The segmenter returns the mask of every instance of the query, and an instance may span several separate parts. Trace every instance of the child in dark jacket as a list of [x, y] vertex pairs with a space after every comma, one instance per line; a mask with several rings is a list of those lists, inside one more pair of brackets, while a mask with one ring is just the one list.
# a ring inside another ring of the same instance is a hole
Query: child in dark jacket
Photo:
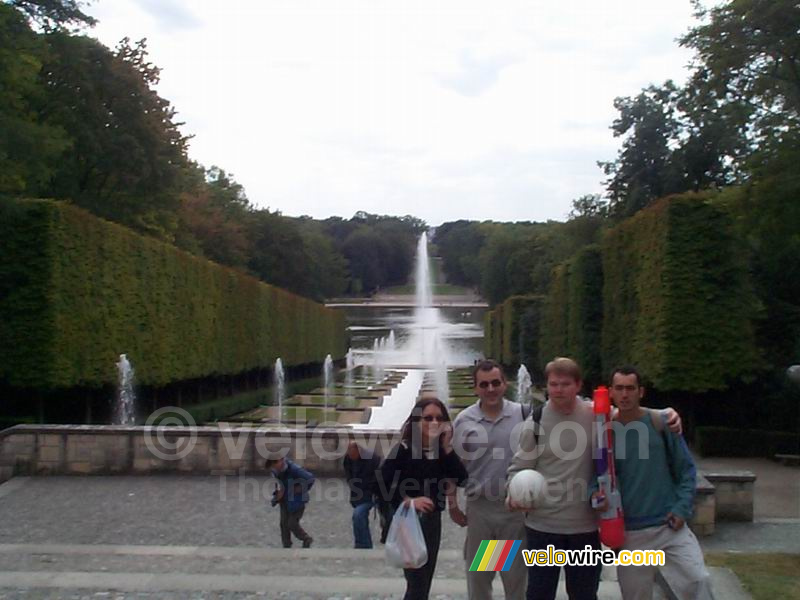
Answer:
[[308, 492], [313, 485], [315, 480], [314, 476], [308, 471], [300, 467], [287, 458], [282, 457], [275, 459], [266, 460], [266, 468], [271, 470], [277, 481], [276, 488], [271, 502], [272, 506], [279, 505], [280, 509], [280, 530], [283, 547], [288, 548], [292, 546], [291, 533], [301, 541], [303, 548], [309, 548], [314, 540], [299, 524], [310, 496]]

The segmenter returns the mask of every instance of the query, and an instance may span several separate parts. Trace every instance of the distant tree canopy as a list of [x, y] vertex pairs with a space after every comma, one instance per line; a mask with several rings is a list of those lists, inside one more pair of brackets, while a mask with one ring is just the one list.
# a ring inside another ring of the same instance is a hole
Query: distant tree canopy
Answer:
[[794, 0], [731, 0], [708, 10], [695, 2], [698, 24], [679, 43], [696, 52], [687, 84], [681, 88], [670, 81], [648, 86], [635, 96], [616, 98], [614, 105], [620, 114], [610, 127], [622, 144], [615, 160], [599, 163], [607, 176], [605, 196], [585, 195], [574, 200], [567, 223], [483, 223], [456, 221], [437, 227], [436, 241], [450, 282], [475, 286], [494, 306], [514, 296], [546, 296], [583, 248], [603, 241], [610, 229], [669, 195], [703, 191], [709, 203], [724, 208], [737, 233], [736, 252], [747, 265], [761, 309], [755, 312], [755, 342], [770, 367], [778, 371], [800, 360], [800, 183], [800, 6]]
[[10, 0], [0, 4], [0, 199], [24, 197], [56, 198], [78, 205], [97, 215], [174, 244], [190, 252], [239, 269], [288, 290], [318, 300], [342, 294], [366, 294], [388, 285], [407, 283], [412, 266], [416, 240], [426, 225], [414, 217], [388, 217], [359, 212], [351, 219], [289, 218], [271, 210], [255, 208], [233, 175], [217, 165], [206, 168], [191, 161], [186, 154], [189, 138], [181, 132], [175, 109], [155, 91], [161, 71], [148, 60], [146, 41], [121, 40], [114, 51], [75, 30], [95, 24], [82, 10], [82, 2], [75, 0]]

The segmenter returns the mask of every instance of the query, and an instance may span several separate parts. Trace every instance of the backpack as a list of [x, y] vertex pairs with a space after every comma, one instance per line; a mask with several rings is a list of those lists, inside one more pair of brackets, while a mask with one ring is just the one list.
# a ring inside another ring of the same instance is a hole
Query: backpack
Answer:
[[[532, 407], [530, 404], [526, 405], [520, 405], [523, 421], [527, 420], [530, 416], [536, 426], [540, 424], [545, 403], [539, 403]], [[534, 438], [538, 446], [539, 432], [540, 427], [535, 427], [534, 427]]]

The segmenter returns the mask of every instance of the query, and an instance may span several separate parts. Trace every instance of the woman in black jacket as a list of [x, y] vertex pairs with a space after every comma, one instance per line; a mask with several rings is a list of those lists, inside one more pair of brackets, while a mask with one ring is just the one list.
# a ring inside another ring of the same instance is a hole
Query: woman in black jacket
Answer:
[[438, 398], [426, 397], [417, 402], [403, 427], [400, 443], [392, 449], [381, 470], [385, 490], [389, 491], [389, 500], [395, 510], [403, 503], [419, 513], [421, 526], [428, 553], [428, 563], [417, 569], [403, 569], [407, 584], [404, 600], [427, 600], [435, 569], [441, 537], [441, 513], [446, 507], [447, 488], [454, 483], [461, 484], [467, 479], [466, 470], [453, 449], [452, 442], [453, 432], [449, 414], [444, 404]]

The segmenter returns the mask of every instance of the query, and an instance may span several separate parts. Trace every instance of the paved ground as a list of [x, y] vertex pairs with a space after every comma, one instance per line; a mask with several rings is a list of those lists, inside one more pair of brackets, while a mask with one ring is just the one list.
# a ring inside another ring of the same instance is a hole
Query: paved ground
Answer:
[[[320, 478], [302, 523], [315, 539], [312, 549], [281, 549], [277, 525], [278, 513], [264, 498], [271, 496], [271, 480], [266, 477], [65, 477], [15, 478], [0, 487], [0, 599], [45, 598], [236, 598], [401, 598], [405, 586], [398, 570], [385, 565], [382, 547], [369, 551], [352, 550], [350, 511], [343, 480]], [[462, 553], [464, 531], [444, 518], [443, 540], [433, 593], [439, 600], [466, 597]], [[619, 598], [613, 571], [608, 573], [601, 589], [603, 600]], [[377, 521], [372, 522], [373, 535], [378, 535]]]
[[[312, 550], [280, 548], [277, 510], [268, 506], [273, 484], [268, 477], [122, 476], [15, 478], [0, 486], [0, 599], [64, 599], [103, 598], [148, 599], [341, 598], [400, 598], [404, 587], [399, 571], [385, 566], [382, 549], [359, 551], [351, 549], [350, 509], [343, 480], [321, 478], [302, 523], [315, 538]], [[756, 488], [756, 523], [719, 524], [717, 534], [701, 541], [706, 551], [779, 551], [800, 553], [800, 519], [791, 516], [800, 499], [799, 469], [758, 461], [733, 461], [715, 467], [755, 470], [760, 478]], [[445, 518], [442, 549], [432, 596], [441, 600], [466, 597], [461, 550], [464, 532]], [[601, 586], [602, 599], [620, 598], [612, 569]], [[715, 573], [715, 580], [723, 581], [725, 573]], [[373, 534], [378, 536], [377, 522], [373, 520]]]

